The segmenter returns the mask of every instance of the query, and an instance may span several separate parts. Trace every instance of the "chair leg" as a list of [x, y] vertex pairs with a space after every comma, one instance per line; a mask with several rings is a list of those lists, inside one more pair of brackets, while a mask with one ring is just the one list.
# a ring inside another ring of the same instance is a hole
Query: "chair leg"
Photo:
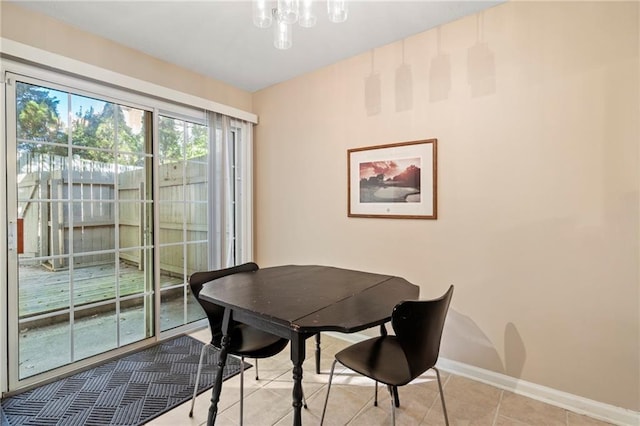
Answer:
[[330, 374], [326, 396], [322, 413], [320, 425], [322, 426], [324, 419], [328, 401], [331, 385], [335, 367], [337, 360], [334, 360], [331, 367]]
[[375, 381], [374, 399], [374, 406], [378, 406], [378, 383], [379, 382]]
[[315, 351], [315, 360], [316, 374], [320, 374], [320, 369], [321, 349], [320, 350], [321, 342], [321, 335], [322, 334], [318, 333], [315, 336], [315, 342], [316, 346]]
[[395, 426], [395, 410], [396, 408], [394, 394], [395, 394], [394, 390], [395, 386], [388, 385], [388, 390], [390, 394], [390, 399], [392, 415], [392, 425]]
[[240, 426], [244, 425], [243, 424], [243, 408], [244, 380], [244, 357], [241, 357], [240, 376], [240, 382], [241, 380], [240, 387], [240, 400], [239, 404], [240, 408]]
[[255, 376], [255, 380], [259, 380], [258, 363], [258, 359], [256, 359], [258, 358], [254, 359], [255, 363], [255, 371], [256, 375]]
[[439, 389], [440, 396], [444, 414], [446, 426], [449, 426], [449, 422], [446, 407], [445, 402], [441, 380], [439, 370], [434, 367], [433, 368], [436, 372]]
[[395, 405], [398, 409], [400, 406], [399, 395], [398, 388], [397, 386], [393, 386], [393, 393]]
[[201, 371], [203, 363], [204, 355], [211, 345], [212, 344], [207, 344], [202, 347], [199, 361], [196, 378], [193, 395], [191, 404], [191, 408], [189, 413], [189, 417], [193, 417], [193, 413], [195, 401], [197, 393]]

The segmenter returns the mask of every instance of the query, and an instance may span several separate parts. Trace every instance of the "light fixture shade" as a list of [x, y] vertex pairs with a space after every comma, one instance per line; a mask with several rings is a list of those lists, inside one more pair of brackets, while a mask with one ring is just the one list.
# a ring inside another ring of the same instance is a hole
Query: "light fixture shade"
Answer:
[[[293, 25], [297, 22], [303, 27], [310, 28], [316, 25], [317, 18], [313, 11], [314, 0], [252, 0], [252, 18], [255, 25], [260, 28], [265, 28], [274, 25], [274, 46], [279, 49], [284, 50], [288, 49], [292, 47]], [[346, 21], [348, 14], [347, 0], [322, 0], [326, 1], [329, 20], [335, 23], [340, 23]]]
[[315, 26], [317, 19], [313, 11], [313, 0], [300, 0], [300, 11], [298, 19], [298, 22], [300, 26], [308, 28]]
[[270, 26], [272, 22], [272, 11], [268, 4], [268, 0], [253, 0], [253, 13], [252, 13], [254, 25], [260, 28], [266, 28]]
[[288, 49], [292, 47], [292, 26], [286, 22], [276, 17], [274, 28], [274, 45], [277, 49], [284, 50]]
[[327, 8], [330, 22], [339, 23], [346, 21], [348, 14], [347, 0], [327, 0]]
[[280, 20], [288, 24], [293, 24], [297, 21], [298, 17], [299, 9], [299, 0], [277, 0], [277, 14]]

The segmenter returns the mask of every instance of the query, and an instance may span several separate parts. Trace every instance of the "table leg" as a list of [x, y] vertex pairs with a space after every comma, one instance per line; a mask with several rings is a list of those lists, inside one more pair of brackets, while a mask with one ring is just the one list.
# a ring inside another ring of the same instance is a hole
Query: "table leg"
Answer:
[[218, 405], [222, 387], [223, 371], [225, 366], [230, 342], [229, 333], [229, 328], [231, 313], [230, 309], [225, 309], [222, 326], [223, 336], [221, 342], [221, 348], [217, 365], [217, 372], [212, 392], [211, 403], [209, 410], [207, 422], [207, 426], [214, 426], [217, 415]]
[[291, 358], [293, 365], [293, 381], [294, 381], [292, 394], [293, 400], [292, 405], [294, 410], [293, 415], [293, 426], [302, 426], [301, 411], [303, 405], [302, 401], [303, 395], [302, 384], [303, 370], [302, 365], [305, 358], [305, 339], [304, 339], [296, 334], [291, 341]]
[[316, 373], [316, 374], [320, 374], [320, 368], [321, 350], [320, 348], [321, 344], [321, 334], [320, 332], [315, 335], [315, 345], [316, 343], [315, 352]]

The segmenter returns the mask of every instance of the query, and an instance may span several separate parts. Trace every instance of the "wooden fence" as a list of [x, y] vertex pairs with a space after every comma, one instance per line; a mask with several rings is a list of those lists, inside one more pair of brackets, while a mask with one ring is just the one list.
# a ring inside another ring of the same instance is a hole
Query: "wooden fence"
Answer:
[[[46, 266], [55, 270], [68, 268], [68, 254], [73, 247], [75, 267], [91, 266], [115, 262], [114, 248], [118, 245], [120, 259], [141, 267], [145, 235], [150, 236], [148, 218], [144, 208], [152, 208], [154, 203], [145, 201], [145, 172], [143, 168], [128, 167], [118, 172], [112, 165], [84, 160], [74, 161], [71, 173], [59, 156], [33, 155], [29, 160], [19, 164], [21, 172], [18, 177], [19, 217], [23, 219], [23, 259], [31, 257], [48, 257]], [[155, 177], [160, 185], [156, 203], [159, 214], [159, 244], [175, 243], [160, 248], [161, 271], [183, 277], [186, 263], [187, 274], [207, 268], [207, 243], [182, 244], [188, 242], [207, 241], [207, 170], [206, 157], [161, 165]]]

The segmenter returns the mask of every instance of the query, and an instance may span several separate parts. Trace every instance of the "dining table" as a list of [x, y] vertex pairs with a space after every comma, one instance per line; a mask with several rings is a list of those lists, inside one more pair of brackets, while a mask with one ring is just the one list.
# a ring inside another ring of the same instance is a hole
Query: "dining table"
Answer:
[[222, 389], [222, 380], [230, 339], [228, 332], [232, 322], [240, 322], [289, 340], [293, 382], [292, 399], [294, 426], [302, 426], [302, 384], [303, 372], [302, 365], [305, 359], [305, 340], [322, 332], [353, 333], [384, 324], [390, 320], [393, 309], [400, 301], [418, 299], [420, 288], [401, 277], [321, 265], [286, 265], [259, 269], [255, 271], [232, 274], [207, 283], [203, 287], [199, 295], [202, 300], [216, 304], [225, 308], [222, 330], [223, 334], [207, 422], [209, 426], [214, 425], [217, 414], [217, 407]]

